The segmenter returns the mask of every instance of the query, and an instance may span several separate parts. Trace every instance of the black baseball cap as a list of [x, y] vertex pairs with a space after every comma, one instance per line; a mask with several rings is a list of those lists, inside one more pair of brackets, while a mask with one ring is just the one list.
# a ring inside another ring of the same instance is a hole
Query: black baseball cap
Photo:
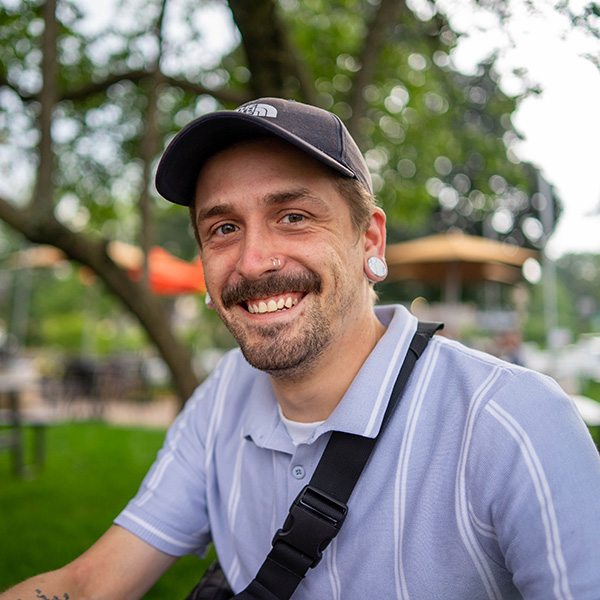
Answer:
[[156, 176], [156, 189], [162, 196], [173, 203], [188, 206], [194, 196], [197, 179], [205, 161], [219, 151], [239, 141], [263, 135], [273, 135], [291, 143], [323, 163], [350, 178], [355, 178], [363, 184], [369, 193], [373, 193], [371, 177], [364, 158], [357, 145], [340, 119], [329, 111], [295, 101], [276, 98], [262, 98], [244, 104], [234, 110], [219, 111], [205, 115], [189, 123], [175, 136], [166, 149], [158, 165]]

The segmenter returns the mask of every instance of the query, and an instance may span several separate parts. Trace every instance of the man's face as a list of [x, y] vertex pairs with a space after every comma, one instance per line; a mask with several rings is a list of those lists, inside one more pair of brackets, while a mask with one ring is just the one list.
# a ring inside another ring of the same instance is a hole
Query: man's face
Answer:
[[[225, 150], [208, 161], [201, 172], [196, 189], [196, 212], [206, 283], [218, 314], [237, 340], [248, 363], [277, 377], [299, 378], [318, 360], [326, 360], [328, 352], [343, 352], [346, 345], [350, 348], [354, 333], [371, 308], [368, 286], [363, 274], [364, 237], [353, 228], [347, 203], [338, 193], [333, 178], [320, 164], [292, 146], [276, 139], [244, 143]], [[279, 259], [281, 268], [273, 272], [273, 258]]]

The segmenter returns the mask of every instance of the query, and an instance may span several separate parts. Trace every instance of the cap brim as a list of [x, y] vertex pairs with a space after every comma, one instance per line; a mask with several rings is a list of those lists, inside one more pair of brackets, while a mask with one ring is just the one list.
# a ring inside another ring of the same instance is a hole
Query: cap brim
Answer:
[[315, 158], [346, 176], [353, 178], [357, 175], [348, 168], [327, 154], [272, 122], [267, 118], [260, 118], [240, 112], [230, 111], [220, 111], [203, 116], [184, 127], [173, 139], [165, 151], [158, 165], [156, 176], [156, 189], [165, 198], [171, 202], [188, 207], [194, 196], [197, 179], [204, 162], [214, 154], [239, 141], [267, 134], [274, 135], [291, 143]]

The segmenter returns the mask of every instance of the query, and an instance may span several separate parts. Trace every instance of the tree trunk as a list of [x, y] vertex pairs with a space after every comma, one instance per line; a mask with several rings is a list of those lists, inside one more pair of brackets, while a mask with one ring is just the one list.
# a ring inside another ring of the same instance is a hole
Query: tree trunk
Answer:
[[297, 58], [298, 53], [294, 51], [286, 28], [277, 11], [277, 3], [272, 0], [255, 0], [251, 2], [244, 0], [228, 0], [237, 27], [240, 31], [249, 69], [253, 76], [250, 83], [255, 97], [275, 96], [280, 97], [297, 97], [311, 103], [315, 103], [315, 92], [313, 80], [306, 71], [306, 65]]
[[51, 135], [52, 117], [57, 98], [57, 57], [56, 44], [58, 32], [58, 26], [55, 13], [56, 9], [56, 0], [46, 0], [43, 10], [45, 25], [43, 39], [42, 74], [43, 81], [42, 88], [39, 98], [40, 106], [39, 126], [40, 132], [40, 141], [38, 147], [38, 164], [36, 186], [32, 203], [36, 208], [38, 212], [51, 213], [54, 207], [52, 193], [53, 189], [52, 178], [54, 167], [54, 158]]

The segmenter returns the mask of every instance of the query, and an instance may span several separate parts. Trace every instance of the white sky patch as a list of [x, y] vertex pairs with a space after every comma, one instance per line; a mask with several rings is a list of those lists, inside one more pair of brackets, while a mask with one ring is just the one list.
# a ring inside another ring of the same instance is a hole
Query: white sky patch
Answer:
[[[496, 49], [502, 50], [495, 67], [501, 76], [501, 87], [507, 94], [517, 94], [522, 88], [520, 80], [512, 74], [514, 69], [526, 68], [528, 80], [541, 86], [542, 94], [525, 99], [513, 116], [513, 123], [525, 139], [517, 144], [515, 151], [520, 158], [535, 165], [555, 188], [563, 204], [563, 214], [547, 248], [553, 258], [569, 252], [600, 252], [600, 121], [597, 116], [600, 99], [600, 70], [589, 60], [584, 57], [586, 52], [600, 53], [600, 44], [576, 31], [568, 32], [565, 20], [552, 9], [546, 9], [540, 14], [531, 13], [524, 2], [510, 2], [513, 13], [508, 31], [515, 48], [509, 48], [507, 35], [500, 29], [496, 15], [472, 10], [472, 0], [453, 0], [446, 3], [452, 24], [457, 30], [468, 32], [452, 55], [453, 63], [465, 73], [473, 72], [475, 65]], [[582, 1], [573, 1], [570, 6], [574, 9]]]

